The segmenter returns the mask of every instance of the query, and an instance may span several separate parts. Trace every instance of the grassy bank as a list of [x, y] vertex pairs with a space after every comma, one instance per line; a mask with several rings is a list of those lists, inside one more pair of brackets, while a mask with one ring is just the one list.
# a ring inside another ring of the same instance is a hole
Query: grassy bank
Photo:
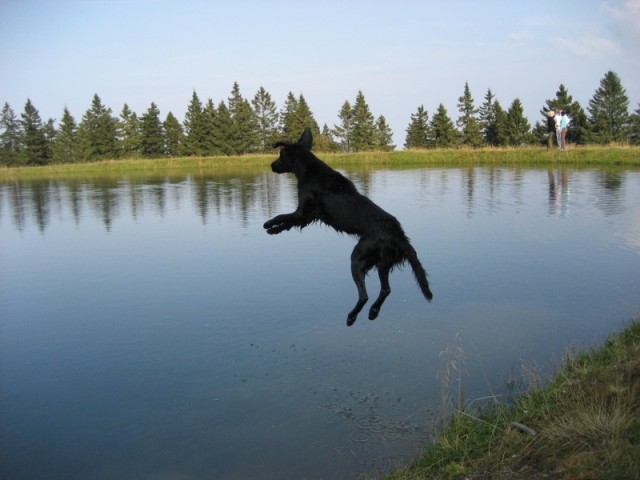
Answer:
[[[413, 168], [423, 166], [517, 165], [531, 166], [549, 164], [566, 164], [574, 167], [585, 166], [640, 166], [640, 147], [606, 146], [608, 147], [575, 147], [566, 152], [535, 147], [517, 148], [504, 148], [420, 150], [385, 152], [368, 152], [345, 154], [318, 153], [318, 156], [328, 163], [337, 167], [402, 168]], [[0, 167], [0, 180], [52, 177], [114, 175], [132, 174], [163, 174], [188, 171], [244, 171], [252, 169], [266, 169], [276, 157], [275, 150], [273, 154], [217, 157], [190, 157], [178, 158], [110, 160], [98, 162], [10, 168]]]
[[640, 318], [623, 331], [610, 337], [601, 348], [566, 357], [565, 363], [550, 384], [523, 395], [512, 406], [495, 403], [480, 414], [460, 408], [454, 412], [449, 423], [412, 467], [392, 473], [386, 480], [449, 479], [640, 479]]

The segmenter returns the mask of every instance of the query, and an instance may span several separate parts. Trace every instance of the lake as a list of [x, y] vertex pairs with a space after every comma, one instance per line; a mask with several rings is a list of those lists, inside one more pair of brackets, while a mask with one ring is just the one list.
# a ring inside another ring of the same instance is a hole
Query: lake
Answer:
[[[348, 264], [355, 239], [319, 225], [269, 236], [261, 226], [269, 217], [295, 210], [296, 194], [293, 178], [272, 174], [267, 166], [223, 174], [195, 171], [168, 175], [0, 182], [0, 477], [14, 479], [348, 479], [377, 474], [410, 461], [441, 425], [442, 397], [463, 395], [469, 411], [494, 398], [504, 399], [525, 386], [523, 378], [549, 375], [568, 350], [596, 345], [640, 312], [640, 172], [633, 170], [480, 167], [345, 171], [359, 189], [400, 220], [427, 271], [435, 298], [429, 305], [421, 295], [409, 266], [391, 273], [391, 293], [375, 322], [367, 320], [367, 306], [353, 327], [346, 327], [346, 316], [358, 297]], [[460, 385], [441, 382], [451, 360], [460, 363]], [[371, 303], [380, 288], [375, 272], [367, 280]]]

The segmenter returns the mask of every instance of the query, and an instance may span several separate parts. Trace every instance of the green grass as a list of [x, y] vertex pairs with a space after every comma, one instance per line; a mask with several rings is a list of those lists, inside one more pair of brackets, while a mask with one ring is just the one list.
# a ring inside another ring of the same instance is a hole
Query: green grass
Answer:
[[[319, 157], [333, 166], [344, 168], [386, 168], [397, 169], [430, 166], [515, 165], [531, 166], [554, 164], [562, 164], [574, 167], [591, 166], [640, 166], [640, 147], [615, 146], [597, 147], [571, 147], [568, 152], [536, 147], [506, 148], [412, 150], [388, 152], [368, 152], [344, 154], [316, 152]], [[275, 150], [273, 154], [214, 157], [195, 157], [148, 159], [128, 159], [81, 163], [26, 167], [0, 167], [0, 180], [39, 178], [123, 175], [162, 175], [189, 171], [230, 173], [265, 170], [276, 157]]]
[[[620, 333], [611, 336], [602, 347], [566, 357], [564, 365], [547, 386], [522, 395], [511, 405], [495, 402], [479, 414], [472, 414], [462, 405], [454, 410], [449, 421], [434, 441], [411, 467], [393, 472], [386, 480], [450, 479], [524, 479], [528, 478], [581, 479], [640, 479], [640, 318]], [[527, 433], [521, 426], [532, 429], [535, 434]]]

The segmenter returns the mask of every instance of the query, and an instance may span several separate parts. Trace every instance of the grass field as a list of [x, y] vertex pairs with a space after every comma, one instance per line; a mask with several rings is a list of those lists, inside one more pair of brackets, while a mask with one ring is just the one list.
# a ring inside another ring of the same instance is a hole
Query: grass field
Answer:
[[[640, 319], [636, 319], [623, 332], [610, 336], [602, 347], [577, 354], [567, 355], [563, 366], [548, 385], [541, 389], [537, 384], [540, 379], [534, 378], [534, 389], [523, 395], [512, 405], [495, 402], [480, 413], [473, 411], [471, 402], [454, 406], [442, 431], [413, 466], [394, 472], [386, 480], [455, 479], [635, 479], [640, 478]], [[454, 372], [460, 368], [455, 362], [463, 361], [465, 355], [461, 353], [453, 357], [452, 364], [446, 369]], [[463, 396], [454, 390], [453, 403]], [[449, 393], [444, 399], [445, 404], [452, 405]]]
[[[575, 167], [588, 166], [640, 166], [640, 147], [609, 146], [605, 147], [579, 147], [571, 148], [566, 152], [535, 147], [517, 148], [506, 148], [414, 150], [387, 152], [369, 152], [341, 154], [317, 153], [319, 157], [328, 163], [340, 168], [357, 167], [400, 169], [427, 166], [518, 165], [531, 166], [547, 164], [563, 164]], [[166, 174], [171, 172], [198, 171], [229, 171], [227, 172], [268, 169], [277, 154], [274, 150], [274, 154], [216, 157], [193, 157], [150, 159], [128, 159], [81, 163], [26, 167], [0, 167], [0, 179], [5, 180], [50, 177], [119, 175], [140, 173], [149, 174]]]

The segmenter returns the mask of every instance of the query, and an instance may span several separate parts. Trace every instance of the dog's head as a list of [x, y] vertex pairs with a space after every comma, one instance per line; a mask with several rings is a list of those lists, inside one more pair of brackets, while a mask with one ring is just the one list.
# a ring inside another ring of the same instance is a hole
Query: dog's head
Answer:
[[274, 148], [282, 147], [278, 159], [271, 164], [272, 171], [276, 173], [295, 173], [294, 169], [296, 161], [303, 157], [305, 153], [309, 153], [311, 151], [313, 139], [310, 128], [305, 128], [300, 138], [296, 143], [284, 142], [278, 142], [274, 144]]

